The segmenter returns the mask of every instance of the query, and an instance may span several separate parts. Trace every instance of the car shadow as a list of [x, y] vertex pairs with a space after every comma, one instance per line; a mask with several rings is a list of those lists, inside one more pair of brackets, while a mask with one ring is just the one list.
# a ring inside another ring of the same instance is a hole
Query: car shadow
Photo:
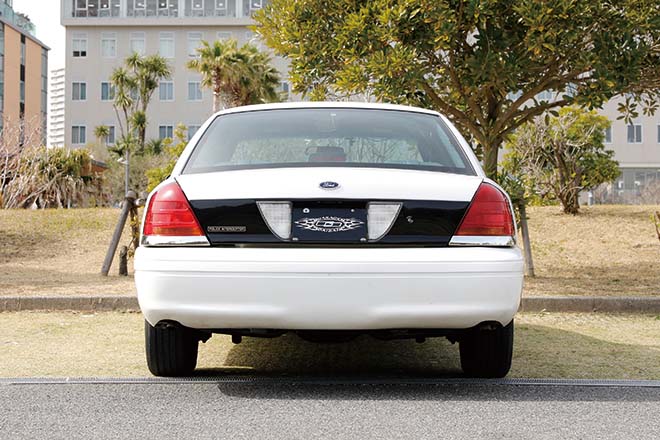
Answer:
[[[243, 343], [229, 347], [222, 367], [197, 370], [197, 376], [246, 378], [244, 382], [218, 382], [220, 392], [237, 397], [275, 399], [401, 399], [408, 400], [469, 399], [537, 401], [551, 399], [573, 401], [660, 401], [660, 388], [627, 388], [572, 386], [569, 393], [566, 386], [521, 386], [492, 383], [474, 383], [445, 380], [462, 378], [457, 345], [453, 345], [443, 338], [432, 338], [421, 344], [411, 340], [381, 341], [365, 336], [347, 343], [335, 344], [322, 344], [307, 342], [292, 334], [273, 339], [244, 338]], [[509, 378], [522, 377], [622, 378], [648, 377], [658, 380], [657, 348], [614, 343], [559, 329], [535, 325], [518, 325], [513, 365]], [[646, 362], [650, 365], [637, 365], [632, 375], [628, 375], [631, 362]], [[655, 370], [644, 371], [647, 366]]]

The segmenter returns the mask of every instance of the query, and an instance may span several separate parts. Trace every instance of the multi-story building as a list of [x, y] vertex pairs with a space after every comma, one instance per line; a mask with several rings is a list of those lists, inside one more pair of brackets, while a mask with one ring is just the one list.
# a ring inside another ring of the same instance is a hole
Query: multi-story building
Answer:
[[610, 129], [606, 131], [605, 140], [605, 147], [615, 152], [615, 159], [619, 162], [621, 174], [614, 184], [606, 186], [596, 193], [600, 201], [613, 202], [640, 203], [660, 203], [660, 111], [651, 117], [642, 114], [630, 124], [620, 119], [621, 115], [618, 110], [618, 106], [622, 99], [613, 99], [606, 104], [600, 113], [609, 118], [612, 124]]
[[65, 82], [65, 69], [56, 69], [51, 71], [50, 82], [50, 102], [49, 125], [49, 145], [55, 147], [61, 147], [65, 145]]
[[[48, 52], [49, 48], [35, 37], [35, 27], [25, 15], [15, 12], [12, 7], [12, 0], [0, 0], [0, 130], [8, 136], [11, 131], [17, 133], [18, 143], [22, 143], [28, 129], [31, 133], [40, 132], [42, 140], [45, 145], [47, 120]], [[18, 129], [9, 131], [9, 124]]]
[[[113, 70], [121, 65], [124, 59], [133, 53], [144, 54], [159, 54], [169, 60], [173, 73], [171, 79], [161, 82], [152, 99], [149, 111], [147, 138], [171, 137], [177, 124], [182, 123], [189, 127], [189, 135], [193, 134], [212, 112], [212, 93], [200, 87], [201, 75], [187, 69], [186, 64], [202, 41], [233, 38], [240, 44], [253, 40], [253, 33], [246, 27], [252, 23], [251, 13], [263, 7], [265, 0], [63, 0], [61, 5], [62, 23], [66, 29], [66, 55], [65, 144], [70, 147], [81, 147], [93, 141], [94, 128], [100, 125], [110, 126], [109, 143], [113, 143], [119, 134], [113, 103], [113, 90], [110, 80]], [[287, 71], [283, 59], [274, 59], [273, 65], [283, 72]], [[285, 82], [282, 88], [289, 89]]]

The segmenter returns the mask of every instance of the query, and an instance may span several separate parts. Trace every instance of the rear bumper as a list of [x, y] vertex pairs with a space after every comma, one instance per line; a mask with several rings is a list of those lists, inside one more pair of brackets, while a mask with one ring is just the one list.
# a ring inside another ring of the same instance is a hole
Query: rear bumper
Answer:
[[257, 248], [141, 248], [136, 252], [135, 276], [140, 306], [147, 320], [152, 324], [165, 320], [173, 320], [191, 328], [204, 329], [360, 330], [412, 328], [458, 329], [471, 327], [485, 321], [510, 322], [519, 307], [523, 278], [523, 262], [518, 248], [365, 248], [361, 249]]

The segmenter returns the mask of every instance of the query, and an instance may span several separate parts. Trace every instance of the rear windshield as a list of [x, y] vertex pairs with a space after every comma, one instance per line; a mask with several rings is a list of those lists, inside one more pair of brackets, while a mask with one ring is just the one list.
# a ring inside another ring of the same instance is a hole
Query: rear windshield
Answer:
[[470, 175], [475, 174], [467, 158], [448, 128], [439, 117], [421, 113], [401, 111], [362, 109], [318, 108], [312, 109], [285, 109], [256, 111], [223, 115], [216, 118], [206, 131], [196, 146], [184, 169], [184, 173], [197, 173], [227, 170], [283, 167], [364, 167], [418, 169]]

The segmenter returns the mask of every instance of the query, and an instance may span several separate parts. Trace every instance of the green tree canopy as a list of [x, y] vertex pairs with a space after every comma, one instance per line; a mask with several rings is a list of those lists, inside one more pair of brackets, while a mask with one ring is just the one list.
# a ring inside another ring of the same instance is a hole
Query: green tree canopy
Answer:
[[271, 48], [290, 60], [294, 90], [318, 99], [366, 94], [383, 101], [422, 106], [443, 112], [471, 138], [489, 176], [496, 177], [499, 147], [516, 128], [550, 110], [573, 104], [594, 108], [616, 95], [625, 92], [657, 97], [653, 84], [659, 75], [660, 3], [656, 0], [456, 0], [273, 0], [265, 9], [256, 14], [257, 30]]
[[507, 144], [507, 153], [502, 164], [505, 176], [502, 180], [506, 187], [513, 189], [513, 197], [518, 200], [538, 197], [548, 200], [558, 200], [562, 205], [565, 213], [577, 214], [579, 210], [579, 192], [592, 189], [603, 183], [610, 182], [617, 178], [620, 173], [617, 162], [613, 158], [613, 151], [604, 149], [604, 132], [610, 125], [609, 119], [594, 112], [575, 107], [560, 108], [557, 117], [539, 117], [518, 129]]

